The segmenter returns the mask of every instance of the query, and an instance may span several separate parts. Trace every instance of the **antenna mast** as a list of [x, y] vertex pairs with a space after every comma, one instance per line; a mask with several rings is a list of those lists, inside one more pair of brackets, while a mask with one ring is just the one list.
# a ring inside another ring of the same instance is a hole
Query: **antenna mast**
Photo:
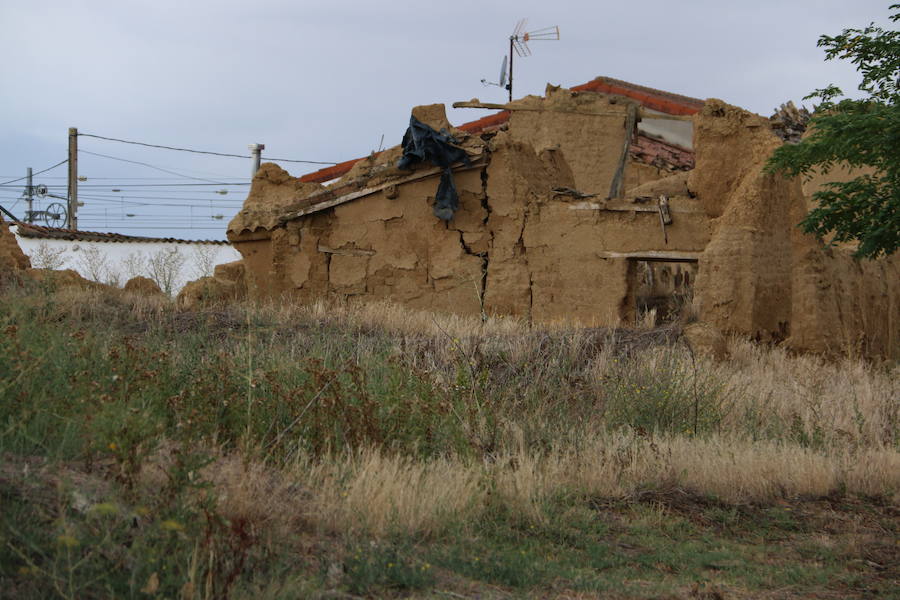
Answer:
[[509, 38], [509, 71], [508, 82], [505, 86], [509, 93], [509, 101], [511, 102], [513, 98], [513, 61], [514, 53], [520, 57], [531, 56], [531, 51], [526, 42], [537, 40], [560, 40], [559, 26], [554, 26], [536, 30], [529, 32], [524, 31], [528, 19], [521, 19], [517, 24], [512, 34]]

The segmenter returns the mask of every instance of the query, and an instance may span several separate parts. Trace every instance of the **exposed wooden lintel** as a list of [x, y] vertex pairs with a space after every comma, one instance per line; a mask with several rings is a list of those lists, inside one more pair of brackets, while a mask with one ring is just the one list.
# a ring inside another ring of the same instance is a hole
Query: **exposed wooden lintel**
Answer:
[[[623, 112], [619, 111], [583, 111], [561, 110], [524, 106], [520, 106], [513, 104], [502, 104], [466, 101], [452, 103], [453, 108], [471, 108], [516, 111], [529, 112], [555, 112], [577, 114], [593, 116], [625, 116]], [[639, 110], [637, 116], [641, 119], [675, 120], [684, 121], [692, 121], [692, 117], [684, 115], [676, 115], [652, 113], [644, 110]]]
[[678, 251], [656, 250], [645, 250], [643, 251], [629, 252], [599, 251], [595, 254], [600, 258], [626, 259], [637, 260], [662, 261], [683, 262], [697, 262], [703, 252], [697, 251]]

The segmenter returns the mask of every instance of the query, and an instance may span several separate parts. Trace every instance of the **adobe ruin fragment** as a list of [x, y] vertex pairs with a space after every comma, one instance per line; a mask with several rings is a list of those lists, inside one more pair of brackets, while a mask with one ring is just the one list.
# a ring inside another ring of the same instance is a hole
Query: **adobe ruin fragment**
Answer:
[[[453, 168], [460, 208], [448, 222], [431, 213], [440, 170], [426, 164], [407, 172], [396, 168], [399, 146], [360, 161], [339, 179], [323, 184], [292, 177], [274, 163], [261, 166], [243, 210], [230, 222], [227, 235], [243, 257], [248, 294], [258, 299], [286, 296], [303, 303], [326, 297], [394, 301], [411, 307], [470, 315], [510, 315], [541, 323], [564, 321], [593, 325], [629, 323], [652, 309], [662, 318], [693, 298], [702, 320], [724, 332], [734, 332], [769, 341], [786, 341], [798, 349], [826, 352], [861, 346], [866, 352], [887, 355], [900, 351], [900, 261], [896, 258], [857, 263], [847, 248], [826, 248], [794, 227], [810, 205], [799, 183], [762, 172], [769, 154], [781, 143], [766, 119], [714, 99], [685, 106], [693, 118], [651, 111], [645, 102], [613, 94], [548, 87], [545, 97], [528, 97], [505, 106], [505, 118], [490, 117], [456, 128], [449, 127], [441, 104], [417, 108], [413, 114], [436, 130], [448, 129], [470, 160]], [[693, 148], [682, 147], [637, 128], [642, 119], [664, 130], [693, 124]]]

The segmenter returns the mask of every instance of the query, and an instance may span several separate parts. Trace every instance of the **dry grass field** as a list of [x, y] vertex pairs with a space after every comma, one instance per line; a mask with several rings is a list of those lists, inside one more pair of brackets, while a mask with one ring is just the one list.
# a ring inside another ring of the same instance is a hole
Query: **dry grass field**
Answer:
[[178, 311], [165, 301], [48, 286], [6, 287], [0, 298], [0, 598], [13, 598], [835, 598], [900, 597], [900, 366], [851, 358], [830, 361], [729, 339], [729, 358], [716, 361], [689, 348], [677, 328], [584, 330], [562, 325], [541, 330], [510, 319], [471, 320], [384, 305], [236, 306], [199, 312]]

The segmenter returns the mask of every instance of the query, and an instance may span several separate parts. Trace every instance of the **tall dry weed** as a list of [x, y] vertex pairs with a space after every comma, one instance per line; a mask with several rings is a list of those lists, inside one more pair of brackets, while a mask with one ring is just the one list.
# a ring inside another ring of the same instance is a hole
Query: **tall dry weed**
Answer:
[[749, 424], [752, 432], [761, 436], [790, 437], [807, 445], [897, 446], [900, 440], [900, 371], [849, 357], [837, 362], [829, 362], [817, 356], [789, 355], [784, 349], [759, 346], [748, 341], [735, 339], [730, 344], [732, 360], [726, 363], [704, 366], [719, 371], [740, 394], [741, 402], [733, 413], [729, 428], [736, 430]]
[[900, 454], [891, 449], [822, 453], [811, 449], [774, 442], [751, 442], [716, 436], [706, 439], [643, 436], [626, 431], [594, 438], [580, 448], [558, 448], [543, 453], [521, 448], [485, 463], [456, 456], [417, 460], [369, 449], [346, 455], [314, 458], [307, 456], [287, 469], [272, 469], [231, 460], [219, 464], [211, 473], [221, 500], [221, 511], [285, 533], [314, 530], [340, 534], [384, 537], [399, 534], [432, 540], [455, 526], [477, 523], [484, 514], [498, 510], [514, 521], [545, 526], [559, 506], [611, 499], [641, 498], [645, 493], [680, 493], [715, 499], [728, 504], [769, 504], [779, 501], [844, 494], [886, 498], [895, 502], [900, 496]]
[[362, 533], [375, 536], [382, 536], [397, 532], [424, 537], [436, 537], [449, 526], [474, 516], [480, 508], [484, 493], [480, 484], [481, 472], [457, 460], [443, 458], [421, 461], [368, 449], [353, 454], [326, 460], [308, 460], [299, 462], [290, 472], [304, 479], [312, 491], [313, 517], [318, 524], [331, 531]]

